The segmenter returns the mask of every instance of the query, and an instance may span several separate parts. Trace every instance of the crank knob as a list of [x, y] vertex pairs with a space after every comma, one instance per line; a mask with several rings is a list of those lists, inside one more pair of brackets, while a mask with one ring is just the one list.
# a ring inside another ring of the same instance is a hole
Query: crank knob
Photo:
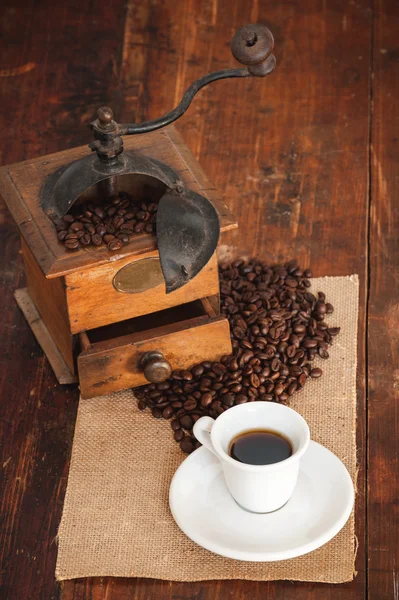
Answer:
[[276, 64], [276, 60], [272, 52], [274, 45], [274, 39], [270, 30], [265, 26], [261, 24], [251, 24], [243, 27], [236, 32], [231, 44], [231, 50], [234, 57], [240, 63], [248, 66], [248, 70], [251, 75], [262, 77], [267, 75], [272, 72]]

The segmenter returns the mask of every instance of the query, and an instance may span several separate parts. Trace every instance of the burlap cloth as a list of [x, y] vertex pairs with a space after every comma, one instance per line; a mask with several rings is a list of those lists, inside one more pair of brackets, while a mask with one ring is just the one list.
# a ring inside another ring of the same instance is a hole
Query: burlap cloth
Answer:
[[[338, 583], [352, 580], [354, 573], [355, 546], [353, 514], [340, 533], [323, 547], [302, 557], [274, 563], [256, 563], [236, 561], [215, 555], [191, 542], [175, 524], [168, 507], [168, 492], [171, 478], [184, 457], [174, 440], [169, 422], [154, 419], [148, 412], [139, 413], [131, 390], [80, 402], [73, 445], [69, 477], [58, 541], [59, 545], [56, 575], [58, 580], [95, 576], [143, 577], [180, 581], [219, 579], [275, 580], [282, 579]], [[356, 416], [356, 355], [358, 300], [358, 276], [323, 278], [313, 280], [312, 291], [323, 290], [336, 309], [329, 319], [332, 324], [341, 326], [341, 332], [334, 342], [328, 361], [319, 360], [324, 372], [320, 379], [308, 382], [303, 391], [295, 396], [291, 406], [303, 415], [309, 424], [312, 438], [331, 449], [345, 464], [354, 481], [356, 470], [355, 420]]]

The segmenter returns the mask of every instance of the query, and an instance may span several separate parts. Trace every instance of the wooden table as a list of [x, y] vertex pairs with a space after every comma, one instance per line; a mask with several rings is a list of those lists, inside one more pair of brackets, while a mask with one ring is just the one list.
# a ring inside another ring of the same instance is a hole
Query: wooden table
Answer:
[[203, 90], [178, 126], [184, 138], [239, 219], [239, 232], [225, 241], [225, 255], [255, 255], [273, 262], [296, 256], [304, 266], [311, 266], [316, 276], [358, 273], [361, 279], [358, 382], [358, 421], [357, 436], [359, 463], [356, 528], [359, 545], [354, 582], [337, 586], [311, 583], [222, 581], [184, 584], [138, 579], [87, 579], [57, 584], [54, 579], [57, 529], [63, 505], [78, 399], [77, 388], [59, 386], [13, 299], [13, 291], [24, 282], [17, 230], [4, 206], [0, 202], [0, 298], [0, 385], [2, 434], [1, 491], [1, 599], [184, 600], [342, 599], [365, 598], [384, 600], [399, 597], [398, 492], [399, 470], [399, 362], [398, 294], [399, 218], [397, 161], [399, 156], [399, 10], [395, 0], [318, 1], [222, 0], [122, 0], [90, 2], [56, 2], [48, 0], [3, 0], [0, 12], [1, 165], [87, 143], [91, 138], [86, 126], [100, 105], [110, 103], [119, 121], [137, 121], [161, 115], [175, 105], [190, 82], [207, 71], [234, 65], [227, 43], [237, 28], [248, 22], [264, 22], [275, 33], [278, 67], [268, 80], [223, 81]]

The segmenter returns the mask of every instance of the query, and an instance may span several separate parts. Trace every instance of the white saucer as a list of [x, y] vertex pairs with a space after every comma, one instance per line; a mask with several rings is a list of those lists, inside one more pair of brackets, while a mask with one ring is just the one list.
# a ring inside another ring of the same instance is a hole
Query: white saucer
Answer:
[[201, 447], [188, 456], [179, 467], [171, 482], [169, 500], [172, 514], [178, 526], [188, 537], [201, 546], [217, 554], [234, 559], [263, 562], [283, 560], [303, 555], [325, 544], [339, 532], [350, 516], [354, 501], [354, 490], [352, 481], [343, 463], [330, 451], [312, 440], [302, 459], [298, 481], [293, 495], [286, 505], [276, 512], [265, 514], [250, 513], [239, 507], [228, 492], [220, 464], [216, 457], [205, 448]]

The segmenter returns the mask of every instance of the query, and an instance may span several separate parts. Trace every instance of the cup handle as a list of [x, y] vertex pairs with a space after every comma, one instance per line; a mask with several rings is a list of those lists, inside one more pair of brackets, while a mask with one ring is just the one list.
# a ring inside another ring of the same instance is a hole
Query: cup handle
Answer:
[[212, 417], [204, 416], [197, 421], [194, 425], [193, 430], [194, 435], [199, 442], [206, 448], [210, 451], [217, 456], [210, 438], [210, 434], [215, 421]]

